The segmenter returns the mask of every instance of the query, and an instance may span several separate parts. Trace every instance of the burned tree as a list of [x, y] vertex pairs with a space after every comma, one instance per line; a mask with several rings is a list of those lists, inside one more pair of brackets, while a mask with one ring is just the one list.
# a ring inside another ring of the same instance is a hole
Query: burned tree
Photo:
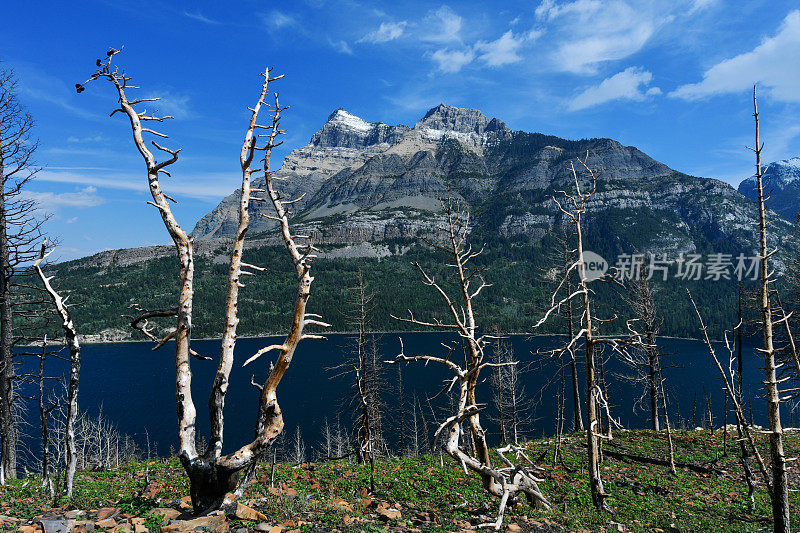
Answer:
[[78, 394], [81, 360], [81, 350], [76, 329], [71, 316], [69, 309], [66, 305], [66, 298], [62, 298], [50, 282], [53, 278], [45, 275], [42, 269], [42, 263], [52, 250], [46, 255], [46, 242], [42, 244], [39, 258], [34, 262], [33, 266], [47, 293], [51, 299], [57, 313], [61, 319], [65, 342], [69, 350], [70, 371], [67, 389], [67, 414], [64, 435], [65, 439], [66, 463], [65, 490], [67, 498], [72, 498], [73, 484], [77, 461], [77, 452], [75, 442], [75, 426], [78, 414]]
[[649, 401], [652, 426], [654, 431], [661, 431], [659, 410], [663, 409], [663, 416], [667, 434], [669, 459], [671, 471], [675, 473], [674, 449], [663, 375], [662, 355], [657, 344], [657, 340], [663, 321], [658, 313], [653, 289], [650, 283], [652, 272], [646, 263], [641, 266], [640, 274], [632, 279], [628, 294], [624, 296], [634, 316], [634, 321], [642, 331], [644, 341], [639, 348], [625, 352], [627, 357], [622, 358], [634, 372], [632, 380], [644, 385]]
[[16, 478], [17, 448], [17, 426], [15, 418], [15, 365], [13, 347], [22, 337], [13, 330], [13, 316], [17, 312], [12, 303], [12, 287], [21, 266], [35, 259], [41, 239], [42, 220], [35, 217], [35, 203], [23, 196], [24, 188], [35, 176], [38, 169], [32, 160], [39, 143], [32, 136], [34, 121], [17, 98], [17, 82], [11, 70], [0, 69], [0, 485], [7, 478]]
[[[723, 382], [723, 388], [732, 405], [736, 419], [738, 439], [741, 453], [740, 458], [748, 491], [748, 504], [751, 510], [754, 506], [754, 500], [755, 486], [748, 460], [751, 455], [755, 457], [768, 492], [772, 495], [773, 487], [766, 465], [756, 445], [755, 439], [745, 416], [744, 407], [741, 402], [742, 394], [740, 382], [735, 378], [734, 362], [735, 358], [734, 354], [737, 348], [736, 343], [731, 341], [726, 331], [725, 338], [726, 346], [729, 352], [729, 364], [726, 372], [720, 361], [708, 334], [708, 330], [690, 292], [687, 291], [689, 298], [698, 320], [704, 341]], [[742, 326], [741, 319], [735, 329], [739, 330]]]
[[497, 412], [496, 421], [500, 429], [502, 443], [507, 444], [511, 443], [518, 444], [523, 435], [523, 427], [530, 422], [529, 409], [532, 403], [527, 396], [522, 380], [522, 370], [518, 361], [515, 356], [513, 347], [507, 339], [497, 338], [495, 341], [492, 359], [494, 364], [490, 378], [490, 382], [492, 389], [492, 401]]
[[[554, 355], [560, 355], [575, 347], [582, 341], [585, 354], [586, 383], [587, 443], [589, 467], [589, 482], [593, 503], [598, 510], [605, 511], [612, 510], [606, 501], [609, 495], [605, 492], [600, 470], [600, 439], [609, 439], [609, 434], [600, 434], [601, 410], [605, 410], [609, 423], [613, 423], [602, 384], [597, 378], [597, 358], [602, 347], [607, 346], [626, 357], [626, 348], [642, 345], [641, 336], [628, 324], [632, 336], [626, 339], [600, 337], [597, 333], [598, 325], [603, 321], [594, 316], [591, 282], [600, 280], [603, 276], [599, 273], [589, 272], [584, 250], [584, 233], [583, 222], [589, 202], [596, 192], [598, 172], [588, 167], [588, 152], [586, 158], [578, 161], [588, 179], [589, 187], [582, 187], [581, 180], [574, 164], [570, 164], [575, 193], [561, 192], [563, 199], [551, 198], [559, 211], [573, 226], [576, 246], [575, 259], [566, 270], [551, 298], [549, 308], [535, 326], [540, 328], [553, 314], [558, 314], [567, 303], [575, 299], [579, 304], [580, 329], [570, 338], [565, 346], [553, 351]], [[577, 272], [578, 282], [576, 288], [572, 290], [570, 279]]]
[[[555, 226], [554, 231], [554, 246], [549, 255], [550, 263], [555, 265], [546, 272], [544, 277], [548, 283], [564, 281], [564, 291], [568, 294], [572, 294], [573, 280], [573, 273], [569, 270], [575, 261], [575, 249], [572, 241], [575, 235], [574, 231], [569, 234], [560, 226]], [[576, 350], [572, 345], [565, 353], [568, 357], [568, 363], [570, 368], [573, 411], [573, 430], [578, 431], [584, 431], [584, 425], [581, 404], [579, 378], [577, 368]], [[561, 316], [565, 327], [564, 331], [570, 340], [574, 337], [575, 314], [573, 308], [574, 304], [571, 299], [564, 304]]]
[[[531, 505], [540, 505], [549, 509], [550, 504], [540, 491], [536, 476], [530, 471], [536, 468], [519, 447], [508, 445], [496, 451], [502, 466], [493, 467], [485, 433], [480, 421], [481, 408], [477, 400], [477, 387], [482, 369], [507, 363], [493, 363], [485, 358], [485, 347], [496, 335], [479, 334], [474, 301], [481, 292], [490, 285], [482, 277], [483, 269], [472, 265], [484, 249], [474, 250], [467, 240], [469, 229], [469, 215], [451, 199], [443, 202], [446, 219], [444, 244], [428, 243], [447, 257], [447, 265], [453, 269], [458, 294], [453, 296], [419, 264], [415, 263], [425, 285], [432, 288], [439, 296], [448, 309], [448, 319], [419, 320], [409, 311], [409, 317], [395, 319], [417, 326], [455, 333], [461, 339], [446, 346], [447, 352], [444, 356], [422, 355], [406, 356], [401, 341], [401, 352], [389, 363], [412, 362], [434, 363], [444, 366], [454, 373], [454, 377], [447, 382], [444, 390], [457, 390], [456, 410], [437, 429], [434, 438], [445, 431], [443, 450], [459, 463], [479, 475], [484, 489], [500, 498], [497, 522], [485, 525], [501, 528], [506, 505], [515, 503], [523, 494]], [[472, 453], [461, 443], [462, 423], [468, 424]], [[464, 362], [456, 362], [453, 355], [463, 350]], [[512, 462], [511, 455], [515, 456], [516, 463]]]
[[755, 124], [755, 146], [751, 149], [756, 155], [756, 183], [758, 218], [759, 252], [759, 269], [760, 277], [758, 303], [761, 319], [761, 326], [763, 338], [763, 346], [760, 350], [764, 357], [766, 396], [768, 406], [772, 479], [773, 531], [789, 533], [790, 529], [790, 521], [786, 464], [783, 443], [783, 431], [780, 416], [780, 404], [782, 400], [778, 386], [776, 359], [776, 353], [773, 337], [773, 322], [770, 285], [774, 282], [773, 272], [770, 271], [769, 260], [775, 251], [769, 251], [767, 237], [767, 212], [766, 205], [767, 195], [765, 191], [761, 161], [763, 145], [760, 139], [759, 114], [757, 105], [756, 90], [754, 85], [753, 94], [753, 104]]
[[351, 380], [351, 394], [348, 402], [353, 411], [354, 418], [355, 452], [358, 462], [370, 464], [370, 489], [373, 493], [375, 489], [374, 479], [375, 457], [380, 454], [384, 446], [382, 434], [382, 405], [380, 393], [384, 386], [382, 370], [378, 354], [378, 340], [371, 330], [374, 294], [367, 287], [361, 268], [357, 273], [356, 284], [351, 287], [344, 318], [356, 332], [350, 352], [346, 356], [345, 362], [333, 368]]
[[[239, 220], [230, 262], [224, 318], [224, 331], [219, 362], [208, 403], [211, 433], [206, 450], [199, 449], [195, 423], [197, 414], [191, 391], [190, 356], [202, 358], [191, 347], [194, 263], [191, 239], [175, 218], [170, 205], [171, 198], [160, 187], [160, 174], [170, 175], [166, 169], [177, 161], [180, 149], [169, 149], [152, 140], [150, 145], [167, 156], [159, 162], [144, 140], [145, 134], [166, 138], [164, 134], [143, 126], [143, 122], [162, 122], [170, 117], [136, 110], [138, 104], [157, 101], [157, 97], [128, 99], [127, 91], [138, 88], [129, 84], [131, 78], [112, 63], [119, 50], [110, 49], [104, 59], [97, 59], [98, 70], [83, 84], [76, 84], [77, 92], [83, 92], [86, 83], [97, 80], [107, 80], [114, 88], [120, 106], [110, 114], [123, 113], [130, 122], [134, 144], [146, 163], [148, 184], [153, 206], [157, 209], [176, 247], [180, 269], [180, 284], [177, 309], [150, 311], [147, 316], [156, 314], [177, 316], [175, 329], [155, 346], [161, 346], [171, 339], [175, 344], [176, 398], [178, 419], [179, 457], [189, 479], [193, 508], [196, 513], [207, 513], [224, 505], [227, 492], [240, 492], [251, 477], [258, 459], [263, 456], [283, 430], [284, 424], [281, 410], [277, 400], [277, 387], [290, 365], [298, 345], [302, 340], [322, 337], [304, 332], [306, 325], [328, 326], [318, 316], [305, 312], [313, 278], [310, 271], [315, 249], [306, 236], [292, 234], [287, 211], [295, 200], [287, 200], [276, 190], [270, 164], [271, 151], [280, 144], [275, 138], [284, 133], [279, 127], [281, 114], [286, 108], [280, 106], [275, 92], [271, 124], [265, 127], [257, 123], [260, 109], [265, 106], [270, 84], [283, 76], [272, 77], [270, 68], [261, 74], [263, 81], [258, 101], [250, 110], [249, 122], [240, 154], [242, 180], [238, 210]], [[254, 440], [227, 455], [222, 455], [224, 420], [223, 413], [230, 372], [233, 368], [237, 326], [239, 322], [237, 301], [242, 277], [264, 269], [243, 261], [244, 243], [249, 223], [250, 201], [271, 202], [275, 214], [267, 217], [275, 221], [296, 273], [297, 292], [288, 333], [282, 343], [264, 347], [244, 362], [244, 366], [270, 352], [277, 352], [277, 357], [263, 385], [252, 380], [259, 392], [259, 406]], [[265, 189], [251, 188], [251, 174], [263, 171]], [[263, 152], [260, 168], [252, 168], [257, 152]], [[266, 139], [263, 145], [257, 144], [260, 138]], [[131, 323], [143, 324], [137, 317]]]

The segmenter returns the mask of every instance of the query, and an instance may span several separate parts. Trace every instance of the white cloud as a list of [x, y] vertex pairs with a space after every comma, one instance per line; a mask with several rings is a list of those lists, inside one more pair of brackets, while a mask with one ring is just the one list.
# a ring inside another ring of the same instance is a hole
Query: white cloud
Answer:
[[692, 15], [698, 12], [708, 9], [718, 2], [718, 0], [693, 0], [692, 6], [689, 10], [688, 14]]
[[[237, 186], [236, 175], [215, 173], [199, 174], [193, 173], [191, 179], [169, 178], [162, 180], [162, 187], [169, 194], [180, 200], [180, 196], [201, 200], [218, 200], [230, 194]], [[148, 193], [147, 184], [144, 177], [131, 175], [127, 176], [120, 175], [116, 170], [112, 173], [106, 172], [90, 172], [56, 171], [48, 168], [38, 173], [36, 177], [37, 182], [44, 182], [67, 183], [90, 186], [94, 188], [103, 188], [141, 192], [144, 198]]]
[[105, 121], [106, 117], [101, 114], [96, 114], [81, 108], [76, 105], [78, 98], [73, 84], [68, 84], [56, 77], [43, 71], [39, 67], [23, 63], [15, 65], [15, 69], [21, 92], [24, 96], [53, 104], [68, 112], [84, 119], [100, 121]]
[[475, 45], [475, 50], [480, 53], [479, 58], [490, 66], [499, 66], [517, 62], [522, 59], [518, 51], [526, 37], [515, 37], [510, 29], [498, 39], [490, 42], [480, 41]]
[[714, 95], [730, 93], [738, 93], [751, 90], [754, 82], [766, 88], [768, 95], [775, 100], [783, 102], [800, 102], [800, 11], [794, 11], [787, 15], [777, 33], [772, 37], [766, 38], [753, 50], [723, 61], [712, 67], [704, 73], [703, 80], [698, 83], [683, 85], [669, 95], [689, 100], [695, 100]]
[[68, 143], [76, 143], [80, 144], [87, 143], [98, 143], [106, 141], [106, 140], [103, 136], [98, 134], [99, 135], [91, 135], [83, 137], [70, 136], [66, 139]]
[[405, 20], [400, 22], [382, 22], [378, 29], [372, 31], [363, 36], [358, 42], [382, 43], [394, 40], [400, 38], [403, 34], [407, 23]]
[[216, 25], [220, 24], [220, 22], [210, 19], [203, 15], [198, 11], [193, 13], [188, 11], [184, 11], [184, 15], [189, 18], [207, 24], [212, 25]]
[[442, 6], [438, 10], [430, 12], [425, 18], [423, 23], [431, 28], [423, 35], [422, 39], [426, 41], [442, 44], [461, 41], [460, 34], [464, 19], [447, 6]]
[[446, 73], [454, 73], [460, 71], [462, 67], [472, 62], [475, 57], [475, 53], [471, 49], [463, 50], [457, 50], [441, 49], [434, 52], [431, 56], [434, 61], [438, 63], [439, 70]]
[[654, 34], [659, 26], [671, 19], [654, 2], [611, 0], [579, 0], [558, 4], [550, 0], [546, 0], [534, 10], [538, 20], [547, 26], [548, 33], [553, 35], [553, 41], [556, 45], [550, 56], [553, 69], [582, 74], [594, 74], [600, 63], [626, 58], [642, 49]]
[[[159, 115], [168, 115], [172, 116], [176, 119], [190, 119], [196, 117], [190, 105], [190, 96], [179, 94], [166, 89], [150, 94], [145, 98], [160, 98], [159, 101], [142, 104], [147, 106], [148, 114], [152, 111]], [[154, 127], [153, 129], [159, 130]]]
[[275, 10], [273, 10], [268, 17], [264, 17], [264, 20], [269, 24], [277, 28], [281, 28], [294, 25], [297, 23], [294, 17], [288, 14]]
[[97, 206], [105, 203], [105, 199], [97, 194], [97, 188], [93, 186], [88, 186], [75, 192], [61, 193], [29, 191], [25, 191], [23, 197], [36, 203], [38, 208], [48, 212], [55, 212], [62, 208], [84, 208]]
[[67, 224], [71, 224], [77, 222], [78, 218], [79, 217], [76, 216], [69, 218], [64, 221]]
[[661, 94], [661, 90], [657, 87], [647, 88], [653, 77], [650, 72], [638, 67], [631, 67], [602, 81], [599, 85], [588, 88], [570, 101], [567, 106], [570, 111], [580, 110], [616, 100], [624, 100], [643, 101], [649, 96]]
[[344, 54], [351, 55], [353, 54], [353, 50], [346, 41], [342, 40], [336, 41], [329, 39], [329, 44], [337, 51]]

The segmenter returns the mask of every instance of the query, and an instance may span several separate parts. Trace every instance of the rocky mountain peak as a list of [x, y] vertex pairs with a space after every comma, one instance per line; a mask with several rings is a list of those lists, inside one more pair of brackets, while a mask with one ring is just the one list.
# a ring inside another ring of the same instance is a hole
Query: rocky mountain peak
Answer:
[[423, 118], [416, 124], [415, 129], [428, 129], [450, 131], [461, 133], [469, 133], [482, 134], [485, 130], [490, 121], [481, 111], [475, 109], [461, 108], [440, 104], [429, 110]]
[[765, 174], [772, 178], [776, 178], [785, 183], [800, 180], [800, 157], [795, 157], [771, 163], [767, 168]]
[[350, 113], [343, 108], [339, 108], [329, 115], [326, 124], [334, 125], [341, 128], [364, 132], [370, 131], [374, 126], [374, 124], [367, 121]]
[[[769, 207], [789, 220], [794, 220], [798, 212], [798, 204], [800, 200], [800, 157], [793, 157], [788, 159], [772, 162], [764, 167], [764, 179], [765, 187], [771, 191], [767, 203]], [[752, 200], [757, 200], [756, 185], [756, 177], [751, 175], [743, 180], [738, 187], [738, 191]]]
[[341, 108], [331, 113], [322, 128], [311, 137], [311, 145], [322, 148], [349, 148], [362, 149], [376, 144], [392, 142], [395, 138], [409, 128], [402, 126], [390, 126], [380, 122], [369, 122]]

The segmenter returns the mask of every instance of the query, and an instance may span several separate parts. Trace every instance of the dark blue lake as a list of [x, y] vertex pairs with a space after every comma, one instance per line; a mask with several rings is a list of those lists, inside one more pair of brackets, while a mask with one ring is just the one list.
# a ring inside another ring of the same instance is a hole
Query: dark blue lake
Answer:
[[[166, 455], [176, 443], [176, 419], [173, 353], [169, 345], [154, 353], [148, 343], [84, 344], [79, 402], [81, 409], [95, 416], [102, 407], [103, 415], [114, 422], [122, 433], [130, 435], [143, 445], [146, 431], [160, 454]], [[321, 427], [327, 418], [333, 424], [338, 415], [342, 425], [351, 427], [352, 416], [346, 407], [350, 378], [330, 368], [343, 362], [343, 355], [351, 349], [352, 335], [334, 334], [327, 340], [303, 341], [277, 392], [286, 423], [285, 434], [292, 435], [299, 424], [307, 448], [314, 449], [321, 441]], [[700, 425], [705, 411], [705, 391], [710, 397], [717, 427], [722, 423], [724, 398], [718, 373], [704, 345], [700, 341], [665, 339], [660, 342], [665, 357], [665, 374], [673, 424], [692, 425], [696, 401], [696, 422]], [[226, 449], [230, 450], [252, 439], [259, 392], [250, 384], [251, 374], [263, 382], [271, 360], [265, 356], [243, 369], [240, 364], [262, 346], [275, 343], [275, 338], [239, 340], [225, 411]], [[516, 335], [510, 338], [516, 356], [523, 364], [532, 363], [529, 370], [523, 374], [526, 394], [532, 400], [531, 423], [525, 428], [527, 435], [536, 436], [554, 433], [559, 383], [556, 363], [542, 364], [534, 352], [556, 345], [562, 339]], [[406, 425], [411, 419], [413, 398], [417, 397], [432, 432], [445, 413], [440, 409], [448, 404], [445, 394], [428, 404], [427, 399], [440, 391], [449, 372], [433, 364], [411, 364], [403, 366]], [[625, 427], [650, 427], [646, 404], [638, 405], [632, 399], [641, 396], [641, 389], [619, 376], [630, 371], [612, 355], [608, 355], [605, 366], [613, 414]], [[761, 361], [753, 343], [745, 345], [745, 404], [748, 411], [751, 396], [754, 422], [764, 424], [766, 415], [761, 398], [763, 374]], [[216, 362], [192, 360], [194, 400], [198, 411], [198, 431], [203, 435], [208, 429], [206, 404]], [[398, 404], [396, 365], [386, 365], [387, 390], [383, 400], [388, 405], [383, 432], [391, 447], [397, 444]], [[446, 336], [434, 333], [403, 333], [406, 354], [441, 354]], [[498, 440], [497, 427], [489, 420], [492, 410], [488, 370], [478, 399], [488, 404], [484, 423], [494, 443]], [[398, 334], [383, 334], [378, 342], [383, 359], [392, 359], [399, 351]], [[220, 341], [193, 341], [193, 346], [198, 352], [217, 358]], [[572, 415], [570, 382], [568, 378], [566, 412], [568, 430]], [[58, 373], [57, 364], [52, 362], [49, 374]], [[728, 359], [724, 346], [720, 346], [719, 356]], [[792, 423], [787, 413], [785, 423]]]

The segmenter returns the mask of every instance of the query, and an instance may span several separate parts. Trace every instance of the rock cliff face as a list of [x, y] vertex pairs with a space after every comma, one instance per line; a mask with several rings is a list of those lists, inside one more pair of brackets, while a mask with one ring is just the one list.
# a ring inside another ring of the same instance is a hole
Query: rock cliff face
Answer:
[[[788, 220], [794, 220], [800, 210], [800, 156], [789, 159], [775, 162], [768, 164], [764, 173], [764, 182], [767, 189], [771, 191], [767, 204], [772, 209]], [[756, 187], [756, 181], [754, 177], [749, 177], [741, 182], [738, 189], [740, 193], [753, 200], [757, 200]]]
[[[498, 118], [489, 119], [478, 110], [441, 105], [432, 108], [413, 127], [369, 122], [340, 109], [333, 112], [308, 144], [292, 151], [277, 173], [284, 196], [303, 199], [294, 205], [294, 221], [322, 243], [348, 244], [396, 239], [411, 239], [434, 232], [440, 217], [440, 199], [451, 196], [467, 203], [476, 215], [475, 227], [487, 237], [524, 238], [538, 241], [563, 221], [550, 196], [574, 186], [570, 165], [588, 154], [588, 165], [601, 171], [597, 194], [593, 200], [589, 222], [609, 233], [608, 239], [619, 241], [618, 246], [665, 252], [692, 251], [717, 243], [750, 249], [753, 239], [754, 206], [743, 195], [721, 181], [692, 177], [673, 170], [636, 149], [607, 138], [571, 141], [536, 133], [512, 131]], [[198, 240], [231, 238], [236, 224], [237, 191], [233, 193], [197, 224], [192, 235]], [[800, 169], [800, 159], [770, 166], [776, 185], [785, 183], [780, 190], [795, 195], [790, 205], [797, 206]], [[262, 217], [252, 216], [251, 233], [271, 230], [272, 224]], [[789, 225], [780, 220], [774, 232], [778, 241]], [[271, 206], [256, 202], [254, 213], [268, 212]], [[635, 225], [648, 230], [632, 236], [626, 230]], [[785, 213], [788, 208], [773, 198], [773, 207]]]

